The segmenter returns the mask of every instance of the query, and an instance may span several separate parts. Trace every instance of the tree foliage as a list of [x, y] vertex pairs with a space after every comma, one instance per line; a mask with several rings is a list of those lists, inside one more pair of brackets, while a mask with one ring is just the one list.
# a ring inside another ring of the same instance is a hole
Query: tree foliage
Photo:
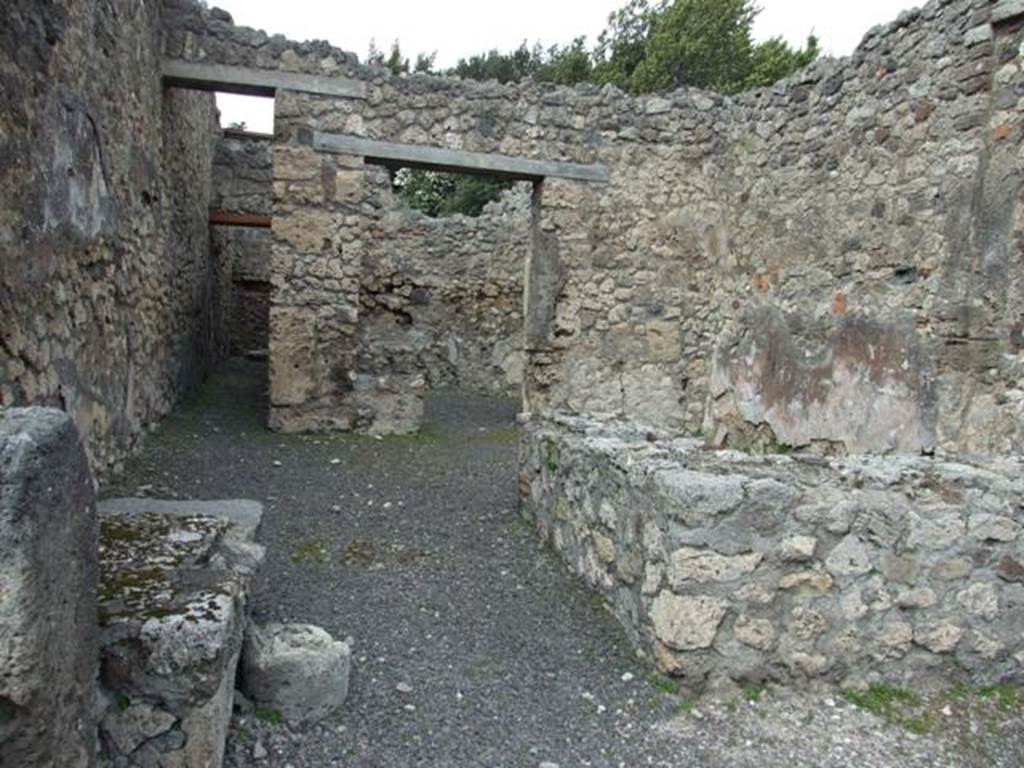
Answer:
[[[794, 48], [779, 37], [755, 44], [751, 28], [759, 10], [753, 0], [630, 0], [611, 16], [592, 50], [582, 36], [565, 45], [546, 48], [524, 42], [515, 50], [503, 53], [495, 49], [459, 60], [446, 74], [477, 80], [497, 80], [504, 83], [530, 80], [568, 85], [582, 83], [611, 84], [636, 94], [693, 86], [728, 94], [770, 85], [813, 62], [819, 54], [818, 40], [811, 34], [803, 48]], [[455, 175], [405, 169], [395, 176], [395, 191], [413, 207], [435, 216], [462, 213], [476, 215], [509, 184], [493, 178]], [[394, 75], [412, 72], [434, 73], [435, 54], [417, 56], [413, 64], [403, 55], [397, 40], [387, 56], [371, 42], [369, 62], [388, 68]]]
[[583, 82], [610, 83], [631, 92], [646, 93], [693, 85], [729, 94], [773, 83], [812, 62], [819, 54], [818, 42], [812, 34], [803, 48], [794, 48], [779, 37], [760, 43], [753, 42], [752, 27], [759, 10], [752, 0], [661, 0], [652, 4], [649, 0], [631, 0], [611, 15], [593, 50], [588, 50], [585, 39], [581, 37], [564, 46], [531, 47], [524, 41], [516, 50], [506, 53], [493, 50], [461, 60], [447, 73], [466, 78], [515, 82], [531, 80], [569, 85]]
[[447, 173], [401, 168], [392, 176], [393, 187], [400, 198], [413, 208], [433, 217], [441, 217], [459, 214], [478, 216], [486, 205], [497, 198], [501, 192], [511, 187], [511, 181], [488, 176]]

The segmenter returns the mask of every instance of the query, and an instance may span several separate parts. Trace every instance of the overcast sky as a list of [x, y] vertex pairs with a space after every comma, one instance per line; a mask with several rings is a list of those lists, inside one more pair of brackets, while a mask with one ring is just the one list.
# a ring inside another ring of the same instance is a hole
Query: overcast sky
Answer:
[[[359, 3], [316, 0], [209, 0], [229, 11], [237, 24], [259, 28], [297, 40], [326, 39], [336, 46], [356, 53], [364, 60], [371, 38], [381, 50], [387, 50], [395, 39], [400, 41], [403, 52], [412, 58], [417, 52], [437, 53], [436, 66], [443, 68], [453, 65], [458, 59], [493, 48], [508, 50], [517, 47], [523, 40], [544, 45], [563, 44], [583, 34], [591, 43], [605, 26], [608, 14], [625, 4], [625, 0], [519, 0], [509, 3], [482, 2], [478, 0], [433, 0], [429, 3], [406, 0], [375, 0]], [[902, 10], [920, 5], [923, 0], [759, 0], [762, 10], [754, 26], [758, 41], [779, 35], [795, 45], [802, 45], [811, 31], [819, 37], [825, 54], [848, 56], [871, 26], [893, 20]], [[269, 100], [223, 95], [218, 97], [223, 125], [244, 120], [249, 130], [272, 131], [272, 107]]]

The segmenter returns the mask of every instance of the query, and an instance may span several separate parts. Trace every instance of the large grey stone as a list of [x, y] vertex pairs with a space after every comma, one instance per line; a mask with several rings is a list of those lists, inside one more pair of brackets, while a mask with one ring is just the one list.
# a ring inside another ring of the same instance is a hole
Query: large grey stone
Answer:
[[689, 582], [725, 582], [734, 581], [754, 571], [763, 558], [761, 554], [755, 553], [732, 556], [726, 556], [712, 550], [683, 547], [672, 553], [668, 573], [672, 586], [678, 588]]
[[666, 645], [677, 650], [693, 650], [710, 647], [713, 643], [719, 626], [726, 613], [728, 604], [723, 600], [707, 596], [680, 596], [663, 590], [655, 599], [651, 608], [651, 616], [656, 636]]
[[289, 720], [304, 722], [317, 722], [341, 707], [347, 697], [350, 661], [350, 649], [346, 643], [335, 640], [324, 630], [316, 626], [296, 624], [271, 624], [261, 627], [251, 623], [247, 631], [242, 663], [242, 680], [244, 694], [257, 705], [278, 710]]
[[23, 768], [92, 766], [95, 758], [96, 724], [94, 711], [97, 653], [96, 588], [97, 574], [97, 526], [92, 479], [78, 433], [67, 415], [52, 408], [9, 409], [0, 419], [0, 765]]

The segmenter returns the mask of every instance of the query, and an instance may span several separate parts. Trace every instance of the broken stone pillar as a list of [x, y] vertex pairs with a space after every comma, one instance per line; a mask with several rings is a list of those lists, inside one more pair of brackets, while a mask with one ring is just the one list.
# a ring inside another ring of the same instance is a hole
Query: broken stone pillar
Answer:
[[347, 697], [351, 655], [348, 643], [335, 640], [322, 628], [313, 625], [276, 623], [261, 627], [250, 624], [246, 633], [242, 662], [243, 692], [258, 706], [278, 710], [290, 722], [318, 722], [340, 708]]
[[34, 407], [8, 410], [0, 419], [0, 766], [26, 768], [93, 766], [96, 748], [95, 687], [97, 657], [97, 522], [92, 479], [80, 438], [70, 418], [59, 410]]

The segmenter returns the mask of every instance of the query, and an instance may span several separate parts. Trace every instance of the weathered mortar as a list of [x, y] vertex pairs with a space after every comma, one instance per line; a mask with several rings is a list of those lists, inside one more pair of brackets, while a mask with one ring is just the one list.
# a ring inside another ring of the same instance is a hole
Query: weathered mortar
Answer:
[[578, 574], [602, 593], [635, 642], [664, 670], [699, 688], [709, 677], [728, 676], [744, 684], [802, 681], [821, 677], [848, 685], [886, 680], [937, 684], [1024, 681], [1024, 567], [1021, 460], [1010, 459], [978, 466], [920, 458], [862, 457], [827, 461], [810, 457], [752, 456], [734, 451], [708, 451], [693, 439], [671, 439], [631, 427], [567, 417], [528, 423], [521, 446], [523, 512]]
[[15, 2], [5, 4], [3, 28], [0, 32], [0, 185], [5, 190], [0, 209], [0, 322], [3, 350], [0, 360], [0, 404], [49, 404], [69, 411], [82, 434], [94, 468], [106, 472], [132, 449], [141, 431], [165, 414], [180, 395], [200, 379], [214, 356], [212, 282], [206, 224], [215, 109], [211, 96], [162, 90], [159, 74], [162, 31], [159, 7], [131, 2]]

